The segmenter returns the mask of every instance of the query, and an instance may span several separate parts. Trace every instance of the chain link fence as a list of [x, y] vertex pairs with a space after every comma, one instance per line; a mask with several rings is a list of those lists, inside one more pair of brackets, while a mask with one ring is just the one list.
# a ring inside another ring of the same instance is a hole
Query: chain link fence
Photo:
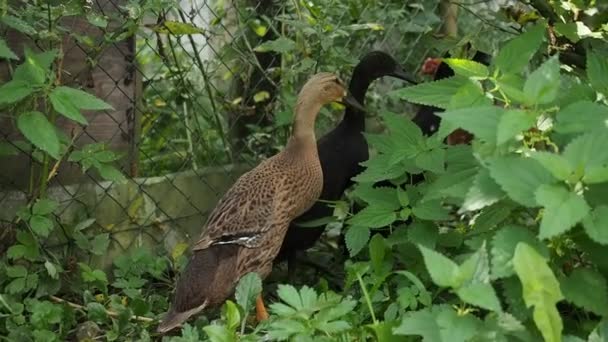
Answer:
[[[341, 1], [157, 0], [126, 1], [120, 0], [99, 0], [85, 3], [87, 16], [83, 17], [65, 16], [46, 33], [60, 36], [61, 44], [53, 46], [63, 55], [57, 73], [62, 83], [91, 92], [111, 105], [115, 110], [86, 112], [87, 127], [59, 118], [55, 121], [70, 150], [86, 148], [87, 144], [105, 143], [107, 149], [123, 155], [116, 165], [127, 181], [111, 181], [116, 175], [88, 170], [83, 173], [80, 166], [67, 158], [50, 162], [23, 140], [11, 115], [0, 116], [0, 203], [4, 209], [0, 215], [7, 228], [2, 233], [8, 236], [17, 211], [40, 192], [39, 177], [49, 176], [48, 196], [59, 201], [61, 205], [55, 212], [60, 231], [68, 232], [74, 229], [94, 229], [110, 235], [110, 249], [101, 261], [105, 263], [132, 246], [161, 247], [171, 252], [184, 249], [190, 238], [198, 235], [205, 219], [217, 200], [241, 173], [281, 149], [288, 136], [296, 94], [306, 78], [318, 71], [338, 72], [347, 82], [354, 66], [362, 55], [374, 49], [388, 51], [408, 70], [415, 74], [426, 56], [442, 54], [449, 47], [437, 35], [440, 26], [439, 1]], [[382, 80], [372, 87], [368, 97], [370, 109], [386, 108], [402, 113], [412, 113], [413, 109], [382, 95], [387, 90], [401, 85], [394, 80]], [[21, 56], [25, 44], [38, 51], [47, 49], [39, 34], [15, 29], [15, 25], [2, 25], [8, 45]], [[319, 120], [319, 136], [336, 124], [330, 109], [324, 109]], [[67, 234], [49, 238], [49, 248], [69, 245]], [[11, 62], [1, 62], [0, 78], [7, 82], [13, 72]], [[472, 32], [477, 36], [487, 26], [478, 18], [480, 24]], [[372, 113], [369, 130], [380, 130]], [[41, 112], [48, 104], [40, 103]]]

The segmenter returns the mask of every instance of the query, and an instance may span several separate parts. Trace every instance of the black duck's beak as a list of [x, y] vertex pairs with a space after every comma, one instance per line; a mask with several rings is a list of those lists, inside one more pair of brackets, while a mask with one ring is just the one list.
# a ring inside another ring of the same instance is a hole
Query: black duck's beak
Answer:
[[388, 75], [390, 76], [395, 77], [413, 84], [418, 84], [418, 83], [412, 75], [404, 70], [399, 66], [396, 66], [394, 70]]
[[366, 110], [363, 105], [362, 105], [349, 93], [339, 102], [342, 104], [346, 106], [350, 107], [359, 111], [366, 112]]

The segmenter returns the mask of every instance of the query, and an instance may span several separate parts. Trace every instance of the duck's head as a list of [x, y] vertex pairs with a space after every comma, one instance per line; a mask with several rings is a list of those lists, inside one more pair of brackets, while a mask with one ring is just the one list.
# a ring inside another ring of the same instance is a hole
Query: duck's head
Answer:
[[299, 96], [301, 99], [308, 98], [318, 101], [322, 106], [333, 102], [337, 102], [349, 107], [362, 111], [365, 111], [364, 107], [350, 94], [347, 91], [347, 89], [343, 81], [337, 76], [331, 73], [322, 72], [314, 75], [305, 84], [300, 92]]
[[372, 51], [363, 56], [358, 64], [355, 68], [355, 72], [359, 73], [363, 77], [367, 76], [370, 81], [385, 76], [391, 76], [415, 84], [417, 83], [413, 75], [405, 71], [401, 65], [389, 54], [381, 51]]

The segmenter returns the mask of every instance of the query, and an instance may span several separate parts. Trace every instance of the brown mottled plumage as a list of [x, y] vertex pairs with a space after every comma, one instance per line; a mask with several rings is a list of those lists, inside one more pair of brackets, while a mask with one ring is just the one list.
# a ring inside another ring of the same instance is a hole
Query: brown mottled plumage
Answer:
[[[238, 280], [248, 272], [257, 272], [263, 279], [271, 272], [273, 258], [277, 255], [290, 222], [311, 207], [321, 193], [323, 177], [317, 152], [314, 126], [317, 114], [323, 105], [346, 97], [345, 85], [334, 75], [329, 73], [319, 73], [311, 78], [304, 86], [299, 94], [295, 112], [295, 120], [292, 134], [284, 150], [261, 163], [257, 167], [241, 176], [222, 198], [209, 217], [205, 230], [193, 248], [194, 252], [178, 281], [172, 306], [158, 328], [158, 332], [166, 332], [176, 327], [205, 308], [223, 303], [232, 293]], [[350, 96], [347, 100], [351, 106], [360, 107]]]

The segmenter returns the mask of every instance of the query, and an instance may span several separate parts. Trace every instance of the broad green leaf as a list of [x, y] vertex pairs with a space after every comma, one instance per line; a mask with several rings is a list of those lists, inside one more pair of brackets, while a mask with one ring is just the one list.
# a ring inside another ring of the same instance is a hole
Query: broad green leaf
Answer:
[[557, 97], [560, 87], [560, 63], [557, 55], [555, 55], [546, 61], [527, 78], [524, 87], [524, 92], [527, 104], [547, 104], [553, 102]]
[[47, 271], [47, 272], [52, 279], [58, 279], [58, 274], [57, 267], [52, 263], [47, 260], [48, 261], [45, 261], [44, 265]]
[[272, 51], [283, 54], [294, 50], [296, 46], [294, 41], [288, 38], [282, 36], [275, 40], [267, 41], [261, 44], [253, 49], [257, 52], [265, 52]]
[[454, 262], [448, 258], [437, 252], [418, 244], [418, 246], [423, 256], [427, 271], [428, 271], [434, 283], [442, 287], [451, 287], [456, 286], [459, 276], [459, 266]]
[[12, 80], [0, 86], [0, 104], [9, 104], [17, 102], [25, 98], [34, 92], [34, 88], [31, 88], [30, 84], [25, 81], [16, 80]]
[[546, 22], [540, 21], [539, 23], [532, 27], [524, 33], [511, 40], [502, 47], [494, 60], [495, 65], [504, 73], [508, 73], [517, 74], [522, 72], [528, 64], [531, 59], [538, 50], [545, 37]]
[[226, 317], [226, 321], [228, 329], [232, 330], [236, 329], [239, 325], [241, 321], [240, 313], [238, 308], [236, 304], [230, 300], [227, 300], [225, 304], [224, 305], [224, 314], [222, 314]]
[[369, 252], [371, 264], [376, 271], [379, 272], [382, 270], [382, 265], [386, 252], [386, 245], [383, 237], [379, 234], [375, 234], [372, 238], [369, 243]]
[[510, 140], [524, 131], [534, 126], [536, 122], [536, 118], [535, 114], [521, 110], [509, 110], [504, 112], [498, 123], [497, 134], [497, 145], [500, 145]]
[[[235, 331], [231, 331], [224, 325], [216, 325], [212, 324], [205, 326], [202, 328], [209, 338], [209, 341], [214, 342], [236, 342], [237, 340]], [[197, 340], [192, 340], [195, 341]]]
[[583, 226], [586, 233], [592, 240], [599, 243], [604, 245], [608, 245], [608, 205], [600, 205], [595, 207], [583, 221]]
[[488, 97], [487, 97], [481, 84], [477, 81], [470, 80], [462, 85], [457, 91], [451, 98], [447, 109], [452, 110], [475, 107], [488, 106], [492, 105], [492, 100]]
[[436, 200], [430, 200], [428, 201], [420, 202], [415, 205], [412, 209], [413, 215], [421, 219], [426, 220], [445, 220], [449, 219], [449, 211], [443, 207], [440, 201]]
[[33, 36], [37, 34], [37, 30], [30, 25], [30, 24], [23, 20], [17, 17], [10, 15], [4, 14], [0, 19], [0, 21], [9, 27], [14, 29], [29, 36]]
[[557, 123], [555, 125], [555, 131], [562, 133], [583, 133], [598, 129], [604, 129], [608, 128], [608, 106], [588, 101], [580, 101], [568, 105], [560, 110], [556, 116]]
[[381, 180], [392, 179], [400, 176], [404, 174], [403, 165], [397, 163], [393, 163], [391, 155], [380, 154], [360, 164], [366, 166], [366, 170], [351, 179], [361, 183], [381, 181]]
[[448, 123], [455, 128], [461, 128], [473, 134], [477, 137], [485, 141], [490, 142], [496, 141], [497, 127], [501, 117], [503, 115], [504, 109], [496, 106], [484, 106], [480, 107], [466, 108], [447, 111], [442, 113], [438, 113], [442, 120], [441, 126], [444, 121]]
[[57, 50], [49, 50], [39, 53], [35, 53], [30, 49], [26, 47], [24, 50], [25, 52], [25, 62], [17, 67], [13, 75], [13, 80], [27, 82], [31, 85], [43, 85], [47, 77], [51, 70], [51, 66], [57, 55]]
[[397, 218], [396, 213], [389, 207], [385, 207], [378, 205], [370, 205], [359, 212], [349, 219], [347, 221], [348, 224], [358, 226], [362, 226], [372, 228], [380, 228], [388, 225], [394, 222]]
[[605, 56], [593, 51], [589, 51], [587, 54], [587, 75], [593, 87], [599, 92], [606, 94], [608, 94], [608, 61]]
[[262, 291], [262, 282], [258, 274], [254, 272], [250, 272], [240, 278], [236, 287], [235, 294], [235, 298], [238, 305], [247, 313], [252, 309], [255, 304], [256, 298]]
[[61, 94], [56, 90], [60, 88], [56, 88], [49, 96], [49, 98], [53, 107], [57, 112], [70, 119], [83, 125], [88, 125], [86, 118], [82, 115], [79, 109], [74, 105], [72, 101], [73, 99], [67, 96]]
[[395, 188], [389, 187], [372, 187], [371, 184], [364, 183], [358, 185], [353, 192], [354, 195], [368, 203], [370, 205], [376, 205], [385, 208], [389, 210], [397, 210], [401, 206], [399, 202]]
[[569, 276], [561, 281], [561, 289], [567, 301], [568, 301], [586, 310], [602, 316], [608, 316], [608, 287], [604, 278], [601, 274], [594, 270], [587, 268], [577, 268]]
[[404, 115], [400, 115], [390, 112], [383, 112], [382, 115], [385, 125], [389, 128], [391, 135], [400, 145], [422, 145], [423, 134], [420, 128]]
[[589, 335], [588, 342], [605, 342], [608, 337], [608, 319], [604, 318]]
[[583, 182], [590, 184], [597, 183], [601, 183], [608, 180], [608, 149], [605, 147], [608, 146], [608, 136], [607, 131], [597, 130], [592, 132], [579, 136], [566, 146], [563, 155], [568, 161], [573, 170], [578, 173], [582, 171], [583, 177]]
[[204, 29], [197, 27], [191, 24], [182, 22], [165, 20], [160, 24], [153, 27], [153, 31], [163, 34], [170, 34], [176, 36], [198, 34], [202, 34], [206, 31]]
[[438, 229], [432, 223], [424, 221], [415, 221], [412, 225], [408, 226], [407, 234], [408, 240], [412, 243], [416, 244], [421, 245], [430, 249], [434, 249], [438, 238]]
[[18, 57], [8, 46], [5, 40], [1, 38], [0, 39], [0, 58], [11, 59], [16, 60], [19, 58]]
[[552, 184], [555, 180], [551, 174], [538, 162], [530, 158], [507, 156], [506, 157], [496, 158], [490, 161], [489, 168], [491, 177], [497, 182], [510, 198], [527, 207], [537, 207], [534, 195], [538, 187], [544, 184]]
[[451, 97], [464, 85], [470, 81], [466, 78], [458, 76], [452, 77], [436, 81], [421, 83], [417, 85], [407, 87], [389, 92], [389, 96], [395, 96], [399, 99], [418, 104], [433, 106], [445, 109], [450, 105]]
[[526, 97], [523, 91], [525, 80], [521, 76], [512, 74], [502, 74], [496, 81], [496, 85], [506, 94], [508, 98], [516, 102], [521, 103], [525, 103]]
[[23, 134], [33, 145], [49, 154], [56, 159], [58, 159], [60, 154], [60, 146], [59, 139], [55, 130], [55, 128], [42, 113], [34, 111], [28, 112], [19, 115], [17, 119], [17, 125], [19, 129]]
[[454, 70], [455, 74], [467, 77], [483, 78], [487, 78], [489, 74], [488, 68], [483, 64], [470, 60], [465, 59], [449, 58], [444, 58], [442, 61], [446, 63]]
[[10, 266], [6, 267], [6, 275], [10, 278], [19, 278], [26, 277], [28, 273], [26, 268], [24, 266], [20, 265], [15, 265], [17, 266]]
[[30, 218], [29, 222], [31, 229], [37, 234], [43, 237], [47, 237], [51, 231], [54, 225], [53, 221], [46, 217], [38, 215], [34, 215]]
[[558, 282], [546, 261], [535, 249], [523, 242], [519, 242], [516, 247], [513, 262], [515, 271], [522, 284], [524, 301], [527, 307], [534, 307], [533, 315], [534, 321], [537, 327], [541, 332], [545, 340], [549, 342], [556, 342], [561, 341], [561, 336], [563, 328], [562, 321], [555, 304], [564, 298]]
[[35, 215], [47, 215], [51, 213], [56, 210], [59, 205], [56, 201], [44, 198], [39, 200], [33, 205], [32, 209], [32, 213]]
[[560, 180], [565, 181], [569, 179], [573, 171], [567, 159], [562, 156], [558, 154], [553, 153], [544, 151], [533, 151], [530, 156], [534, 159], [538, 161], [544, 168], [552, 173], [554, 177]]
[[483, 323], [473, 315], [460, 315], [450, 307], [446, 305], [442, 305], [411, 312], [407, 312], [404, 316], [400, 325], [393, 330], [394, 333], [400, 335], [417, 335], [422, 336], [422, 341], [437, 342], [463, 342], [471, 340], [480, 329]]
[[100, 234], [95, 236], [95, 237], [91, 242], [91, 252], [96, 255], [104, 255], [106, 252], [108, 248], [110, 242], [108, 233], [103, 233], [105, 234]]
[[549, 252], [545, 245], [539, 241], [536, 237], [530, 230], [523, 227], [510, 225], [502, 228], [495, 234], [492, 241], [490, 253], [491, 253], [492, 273], [491, 275], [493, 279], [504, 278], [511, 277], [514, 273], [513, 264], [512, 260], [515, 252], [516, 247], [519, 242], [524, 242], [530, 246], [534, 247], [543, 257], [549, 257]]
[[491, 311], [498, 312], [502, 311], [498, 298], [494, 289], [490, 283], [473, 283], [469, 284], [466, 284], [456, 289], [456, 292], [460, 299], [468, 303]]
[[416, 156], [415, 161], [416, 166], [424, 170], [427, 170], [436, 173], [444, 173], [445, 157], [445, 149], [437, 148], [429, 151], [422, 152]]
[[124, 181], [127, 179], [126, 178], [119, 170], [112, 166], [108, 164], [100, 164], [96, 166], [96, 167], [99, 172], [100, 176], [104, 179], [109, 181], [120, 182]]
[[52, 93], [66, 102], [70, 102], [73, 106], [79, 109], [88, 110], [112, 110], [114, 109], [111, 105], [91, 94], [81, 90], [63, 86], [61, 86], [54, 89]]
[[474, 225], [474, 229], [480, 231], [485, 231], [489, 230], [505, 221], [509, 217], [515, 206], [516, 205], [506, 201], [502, 201], [497, 203], [496, 203], [491, 206], [484, 209], [475, 220]]
[[345, 235], [345, 242], [348, 250], [351, 257], [353, 257], [359, 253], [367, 243], [370, 237], [370, 231], [367, 227], [363, 226], [350, 226]]
[[277, 293], [281, 300], [286, 303], [290, 306], [298, 310], [303, 309], [303, 304], [300, 295], [295, 287], [288, 285], [284, 285], [282, 284], [278, 286]]
[[505, 196], [505, 194], [497, 183], [492, 179], [488, 170], [483, 168], [478, 170], [472, 185], [467, 192], [462, 206], [461, 211], [473, 211], [478, 210], [495, 203]]
[[541, 185], [536, 192], [536, 201], [545, 208], [539, 231], [539, 238], [544, 239], [554, 237], [567, 231], [587, 216], [590, 210], [588, 205], [583, 197], [567, 190], [561, 186], [555, 185]]

